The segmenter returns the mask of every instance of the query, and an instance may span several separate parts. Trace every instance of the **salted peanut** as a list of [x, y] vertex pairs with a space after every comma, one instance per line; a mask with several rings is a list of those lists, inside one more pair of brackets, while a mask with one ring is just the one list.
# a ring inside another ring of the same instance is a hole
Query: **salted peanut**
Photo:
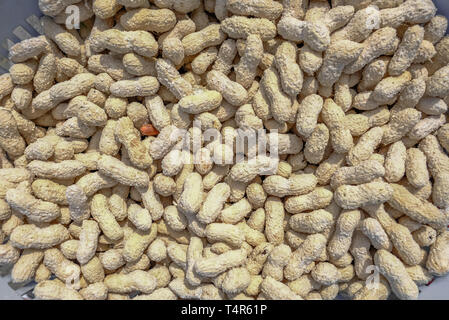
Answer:
[[19, 259], [20, 255], [20, 250], [11, 245], [12, 244], [8, 242], [8, 243], [0, 245], [0, 261], [2, 265], [12, 265], [16, 263]]
[[217, 58], [213, 64], [212, 69], [224, 73], [222, 74], [228, 75], [231, 70], [233, 61], [237, 53], [236, 42], [232, 39], [226, 39], [221, 45], [218, 52]]
[[426, 157], [422, 151], [417, 148], [411, 148], [406, 151], [406, 160], [405, 165], [407, 181], [413, 186], [417, 188], [420, 188], [426, 185], [429, 180], [429, 173], [427, 167]]
[[38, 222], [49, 222], [54, 220], [60, 216], [60, 210], [57, 204], [50, 202], [44, 201], [34, 197], [31, 193], [24, 189], [25, 185], [22, 185], [28, 182], [23, 182], [18, 185], [16, 189], [10, 188], [6, 193], [6, 197], [5, 199], [11, 208], [24, 215], [28, 217], [31, 221]]
[[294, 111], [293, 111], [291, 99], [283, 92], [282, 88], [281, 79], [279, 73], [272, 67], [265, 70], [260, 83], [261, 89], [267, 100], [269, 107], [270, 112], [275, 120], [281, 123], [287, 121], [291, 122], [295, 121], [291, 118], [295, 117]]
[[[380, 16], [379, 8], [374, 6], [368, 6], [364, 2], [361, 6], [360, 3], [352, 2], [346, 2], [343, 4], [350, 4], [355, 6], [356, 12], [352, 17], [348, 24], [343, 28], [339, 30], [332, 35], [332, 41], [336, 41], [342, 39], [347, 39], [353, 41], [360, 42], [364, 40], [370, 36], [373, 30], [379, 28], [379, 23], [378, 23]], [[374, 23], [366, 24], [367, 19], [373, 19]]]
[[47, 300], [83, 300], [83, 296], [75, 290], [66, 286], [65, 284], [58, 280], [44, 280], [46, 281], [39, 282], [34, 289], [33, 293], [38, 299]]
[[263, 242], [259, 244], [258, 244], [251, 253], [250, 253], [246, 262], [246, 267], [251, 275], [255, 275], [260, 274], [269, 255], [273, 248], [273, 245], [267, 242]]
[[435, 14], [437, 9], [432, 1], [426, 1], [406, 1], [395, 8], [385, 9], [381, 11], [381, 23], [383, 26], [388, 25], [395, 27], [398, 27], [401, 23], [406, 22], [413, 23], [425, 23], [429, 21]]
[[194, 94], [186, 96], [182, 98], [179, 102], [179, 106], [182, 111], [191, 114], [198, 114], [216, 109], [220, 104], [222, 100], [222, 96], [219, 91], [211, 90], [205, 90]]
[[402, 110], [392, 114], [391, 118], [389, 123], [381, 127], [384, 132], [382, 139], [382, 144], [386, 145], [390, 144], [399, 140], [403, 137], [420, 121], [421, 117], [421, 113], [415, 109], [410, 108], [406, 108]]
[[314, 290], [317, 290], [322, 286], [314, 280], [310, 274], [307, 274], [302, 276], [295, 280], [290, 282], [287, 284], [292, 291], [302, 297], [306, 297], [310, 292]]
[[10, 67], [10, 75], [12, 80], [14, 84], [19, 85], [24, 85], [30, 83], [33, 79], [38, 66], [36, 61], [34, 60], [29, 60], [22, 63], [14, 64]]
[[288, 179], [281, 176], [275, 175], [267, 177], [263, 182], [263, 187], [266, 193], [273, 196], [282, 197], [290, 195], [292, 196], [305, 194], [310, 192], [316, 187], [317, 181], [313, 174], [300, 174], [296, 175], [293, 175]]
[[433, 97], [423, 97], [419, 102], [416, 107], [419, 110], [423, 112], [428, 115], [432, 115], [437, 116], [441, 114], [446, 112], [448, 108], [446, 103], [441, 99]]
[[77, 38], [72, 34], [48, 17], [42, 17], [41, 22], [43, 29], [45, 35], [49, 38], [54, 41], [61, 51], [70, 56], [79, 56], [81, 53], [81, 49], [80, 44]]
[[129, 117], [121, 117], [117, 122], [115, 129], [115, 136], [118, 141], [126, 150], [129, 158], [132, 164], [136, 167], [140, 169], [146, 169], [152, 164], [152, 160], [146, 148], [140, 139], [140, 135], [136, 133], [134, 125], [132, 121]]
[[121, 80], [114, 83], [110, 86], [110, 91], [114, 96], [123, 98], [141, 96], [150, 96], [156, 93], [159, 89], [159, 84], [158, 80], [154, 77], [148, 76], [142, 76], [144, 77], [139, 77], [128, 80]]
[[186, 256], [187, 246], [184, 245], [184, 246], [177, 243], [169, 243], [167, 246], [167, 253], [171, 260], [180, 267], [184, 269], [185, 271], [186, 267], [187, 260]]
[[56, 277], [62, 281], [67, 282], [76, 281], [77, 277], [79, 277], [81, 272], [80, 267], [76, 264], [65, 258], [61, 252], [57, 248], [53, 248], [45, 251], [43, 263]]
[[37, 37], [23, 40], [13, 45], [9, 50], [9, 59], [14, 63], [20, 63], [30, 59], [34, 57], [39, 56], [45, 51], [48, 45], [48, 42], [44, 35]]
[[202, 278], [197, 275], [194, 270], [197, 261], [202, 258], [203, 244], [202, 240], [197, 237], [191, 237], [189, 245], [186, 256], [186, 273], [185, 278], [188, 283], [193, 286], [197, 286], [201, 284]]
[[125, 264], [125, 260], [123, 258], [121, 250], [117, 249], [109, 249], [99, 255], [99, 258], [102, 265], [105, 270], [108, 271], [116, 270]]
[[246, 268], [241, 267], [239, 268], [234, 268], [228, 271], [225, 276], [221, 285], [223, 292], [229, 295], [237, 294], [245, 290], [249, 285], [251, 280], [251, 276]]
[[173, 178], [167, 176], [163, 174], [157, 174], [154, 178], [153, 182], [153, 186], [156, 193], [160, 195], [165, 197], [173, 195], [176, 189], [176, 184]]
[[296, 46], [292, 43], [288, 42], [283, 42], [277, 49], [275, 55], [274, 62], [279, 73], [280, 79], [282, 86], [284, 92], [288, 95], [292, 97], [297, 96], [300, 92], [302, 87], [303, 79], [303, 75], [301, 70], [299, 66], [296, 62]]
[[[113, 187], [117, 185], [117, 182], [113, 179], [109, 177], [98, 172], [93, 172], [95, 173], [90, 173], [85, 175], [78, 180], [76, 184], [87, 197], [89, 197], [93, 195], [100, 190]], [[73, 188], [73, 186], [69, 186], [68, 188]], [[76, 191], [77, 194], [80, 191]]]
[[128, 208], [128, 219], [136, 228], [137, 229], [145, 232], [150, 230], [152, 223], [152, 219], [150, 214], [149, 211], [137, 204], [130, 204]]
[[382, 57], [374, 60], [370, 63], [363, 69], [362, 78], [358, 86], [358, 90], [361, 92], [374, 89], [374, 88], [384, 77], [386, 75], [389, 61], [388, 58]]
[[300, 213], [307, 210], [315, 210], [324, 208], [331, 203], [333, 197], [333, 193], [327, 189], [323, 188], [317, 188], [309, 193], [305, 195], [296, 196], [288, 198], [285, 203], [285, 209], [288, 212], [293, 214]]
[[37, 268], [38, 268], [42, 261], [44, 256], [44, 252], [40, 250], [32, 249], [27, 249], [22, 252], [20, 257], [15, 264], [11, 272], [11, 276], [14, 283], [21, 283], [32, 280], [36, 273]]
[[160, 33], [171, 30], [175, 26], [176, 22], [176, 18], [174, 13], [170, 10], [166, 9], [156, 9], [156, 10], [145, 8], [141, 8], [137, 9], [131, 10], [124, 14], [120, 18], [120, 23], [125, 29], [130, 31], [139, 30], [151, 31]]
[[407, 151], [402, 141], [398, 141], [390, 145], [386, 156], [384, 165], [385, 167], [385, 179], [389, 182], [397, 182], [401, 180], [405, 173], [405, 164], [407, 155], [406, 151]]
[[160, 219], [164, 213], [164, 209], [160, 199], [159, 195], [155, 193], [154, 188], [153, 182], [151, 182], [145, 187], [138, 187], [137, 190], [140, 195], [141, 200], [146, 210], [148, 210], [151, 216], [153, 221], [156, 221]]
[[175, 231], [180, 231], [184, 230], [187, 226], [187, 222], [186, 218], [184, 214], [180, 212], [176, 206], [167, 206], [164, 211], [164, 219], [166, 223], [169, 227]]
[[239, 15], [248, 16], [252, 16], [260, 18], [265, 18], [271, 20], [276, 20], [281, 14], [283, 10], [282, 5], [274, 1], [268, 0], [266, 1], [264, 0], [241, 2], [234, 0], [232, 0], [227, 2], [226, 6], [229, 11], [234, 14]]
[[[284, 134], [272, 132], [267, 135], [268, 149], [272, 148], [276, 148], [279, 155], [288, 155], [293, 154], [293, 155], [297, 154], [301, 151], [303, 147], [303, 143], [302, 139], [295, 134]], [[277, 165], [276, 160], [271, 159], [271, 166], [275, 164]]]
[[361, 216], [361, 212], [358, 210], [351, 210], [353, 211], [345, 210], [339, 217], [336, 223], [336, 228], [335, 232], [328, 245], [328, 252], [332, 259], [337, 259], [341, 257], [348, 252], [351, 245], [352, 235], [360, 220]]
[[210, 24], [210, 25], [199, 31], [191, 33], [185, 36], [182, 40], [182, 45], [184, 48], [184, 52], [186, 56], [194, 55], [202, 51], [206, 48], [219, 45], [224, 41], [226, 36], [221, 29], [221, 26], [218, 24]]
[[318, 52], [314, 50], [312, 50], [307, 44], [303, 44], [305, 45], [300, 49], [298, 58], [299, 60], [299, 64], [301, 68], [306, 74], [311, 75], [312, 75], [319, 70], [323, 62], [322, 52]]
[[132, 299], [135, 300], [177, 300], [177, 297], [175, 293], [168, 288], [158, 288], [160, 289], [156, 289], [153, 293], [146, 295], [148, 294], [142, 294], [137, 296]]
[[133, 52], [142, 56], [150, 58], [156, 55], [158, 50], [158, 44], [151, 33], [144, 31], [122, 31], [115, 29], [110, 29], [100, 32], [95, 35], [96, 45], [101, 48], [98, 52], [102, 49], [106, 49], [119, 54], [125, 54]]
[[74, 240], [69, 240], [64, 242], [60, 245], [60, 249], [62, 253], [67, 259], [71, 260], [75, 260], [76, 258], [77, 251], [79, 246], [79, 240], [78, 240], [72, 239]]
[[111, 178], [124, 185], [146, 188], [148, 185], [149, 180], [148, 175], [144, 172], [127, 165], [121, 161], [111, 156], [107, 155], [103, 155], [98, 162], [98, 166], [99, 172]]
[[300, 247], [294, 251], [289, 261], [284, 270], [284, 277], [288, 280], [292, 281], [298, 279], [306, 270], [308, 266], [320, 256], [326, 245], [326, 238], [321, 234], [314, 234], [307, 237]]
[[369, 266], [373, 265], [373, 260], [370, 251], [371, 244], [369, 239], [359, 230], [355, 230], [352, 237], [352, 243], [350, 244], [349, 251], [354, 258], [354, 267], [356, 275], [361, 279], [366, 279], [370, 275]]
[[415, 284], [419, 286], [428, 284], [432, 279], [433, 278], [429, 271], [428, 271], [423, 267], [419, 265], [415, 265], [417, 266], [405, 266], [408, 274], [415, 283]]
[[371, 243], [377, 250], [384, 249], [391, 252], [392, 245], [385, 231], [379, 221], [375, 219], [371, 218], [365, 218], [361, 223], [361, 230], [365, 236], [369, 238]]
[[408, 69], [417, 55], [420, 47], [424, 39], [424, 28], [420, 26], [416, 25], [407, 29], [405, 32], [401, 42], [398, 47], [389, 64], [388, 69], [389, 74], [393, 76], [398, 76]]
[[433, 74], [427, 81], [426, 94], [430, 96], [435, 97], [443, 98], [449, 93], [449, 89], [446, 85], [445, 83], [445, 79], [447, 79], [449, 68], [445, 67], [442, 67]]
[[302, 136], [306, 138], [310, 136], [314, 130], [318, 121], [318, 117], [322, 109], [324, 103], [322, 98], [315, 94], [313, 94], [308, 96], [303, 99], [299, 106], [298, 113], [296, 121], [296, 127], [298, 131]]
[[347, 153], [353, 146], [353, 142], [351, 134], [349, 129], [345, 127], [344, 118], [344, 113], [342, 109], [331, 99], [326, 99], [322, 111], [321, 115], [323, 120], [330, 132], [330, 139], [333, 149], [338, 153]]
[[412, 194], [404, 187], [398, 184], [391, 184], [390, 186], [393, 191], [391, 199], [387, 202], [394, 208], [402, 212], [420, 223], [427, 224], [436, 229], [439, 229], [443, 227], [447, 224], [447, 217], [436, 207], [427, 201], [420, 200]]
[[213, 63], [217, 57], [218, 51], [215, 47], [210, 47], [201, 52], [198, 56], [195, 57], [191, 64], [192, 70], [195, 74], [200, 75], [204, 74], [207, 70]]
[[100, 229], [95, 221], [87, 220], [83, 220], [81, 232], [79, 238], [79, 242], [77, 251], [76, 256], [81, 265], [85, 264], [91, 260], [95, 254], [97, 247], [98, 242], [98, 238], [100, 234]]
[[379, 145], [381, 143], [384, 131], [379, 127], [374, 127], [361, 136], [359, 140], [355, 146], [349, 151], [347, 158], [348, 162], [352, 165], [356, 165], [365, 160], [368, 160], [375, 150]]
[[447, 258], [448, 257], [447, 253], [449, 248], [448, 243], [449, 235], [447, 231], [445, 231], [438, 236], [435, 241], [430, 248], [428, 259], [427, 257], [426, 267], [430, 272], [432, 274], [439, 276], [445, 275], [449, 270], [449, 262]]
[[108, 290], [105, 284], [101, 282], [97, 282], [99, 283], [94, 283], [80, 290], [80, 294], [82, 295], [85, 300], [106, 300], [108, 293], [107, 295]]
[[181, 141], [184, 136], [183, 132], [179, 130], [173, 125], [169, 125], [161, 130], [161, 131], [155, 140], [152, 141], [149, 148], [149, 152], [151, 156], [155, 160], [159, 160], [165, 157], [169, 152], [177, 143]]
[[340, 186], [345, 185], [355, 185], [367, 183], [377, 178], [384, 176], [385, 170], [383, 166], [378, 162], [374, 160], [365, 160], [351, 167], [343, 167], [336, 170], [331, 179], [330, 184], [334, 190]]
[[205, 230], [205, 234], [207, 238], [210, 243], [221, 242], [227, 243], [232, 247], [236, 248], [240, 248], [245, 238], [245, 236], [239, 227], [232, 225], [224, 223], [212, 223], [207, 226]]
[[155, 61], [154, 59], [150, 59], [139, 55], [134, 53], [128, 53], [123, 56], [123, 66], [130, 75], [139, 76], [156, 76]]
[[149, 119], [155, 128], [160, 131], [166, 126], [170, 125], [170, 115], [164, 104], [162, 100], [159, 96], [155, 95], [156, 96], [145, 97], [145, 105], [148, 112]]
[[219, 71], [212, 70], [207, 73], [206, 79], [208, 87], [212, 90], [218, 91], [227, 102], [234, 106], [239, 106], [243, 105], [246, 101], [248, 97], [248, 93], [244, 87], [240, 84], [231, 80], [224, 74]]
[[107, 237], [113, 241], [120, 240], [123, 236], [123, 231], [108, 208], [107, 199], [104, 195], [100, 194], [96, 194], [92, 199], [91, 204], [91, 213], [93, 218], [97, 221], [99, 226], [102, 231]]
[[223, 254], [212, 257], [199, 259], [196, 263], [194, 269], [197, 274], [203, 277], [214, 277], [222, 273], [231, 268], [236, 267], [243, 264], [246, 260], [247, 256], [246, 250], [242, 249], [236, 250], [231, 250]]
[[122, 254], [126, 262], [135, 262], [140, 260], [145, 251], [148, 247], [150, 243], [156, 239], [156, 235], [158, 230], [158, 226], [156, 224], [152, 224], [150, 232], [142, 232], [136, 229], [132, 229], [125, 242]]
[[392, 254], [387, 251], [382, 249], [377, 251], [374, 257], [374, 261], [382, 275], [386, 277], [390, 285], [392, 290], [398, 298], [403, 299], [417, 299], [419, 292], [418, 288], [410, 277], [401, 261]]
[[181, 41], [183, 37], [195, 32], [195, 24], [192, 20], [188, 19], [184, 19], [179, 21], [171, 31], [160, 37], [158, 41], [162, 48], [162, 56], [167, 59], [171, 60], [175, 65], [181, 64], [185, 56], [184, 49]]
[[448, 22], [446, 17], [439, 15], [438, 15], [434, 17], [425, 25], [424, 29], [425, 29], [424, 39], [434, 44], [438, 43], [444, 36], [448, 25]]
[[203, 223], [208, 224], [216, 220], [222, 211], [224, 204], [230, 195], [230, 188], [228, 184], [224, 183], [219, 183], [212, 188], [208, 193], [197, 216], [199, 221]]
[[284, 227], [283, 222], [285, 213], [284, 211], [284, 207], [281, 200], [276, 197], [268, 197], [265, 203], [266, 220], [265, 227], [265, 234], [268, 241], [274, 245], [278, 245], [282, 243], [284, 239]]
[[324, 56], [322, 65], [320, 70], [317, 76], [322, 86], [332, 86], [338, 79], [346, 66], [354, 61], [358, 58], [361, 53], [363, 49], [363, 45], [347, 40], [340, 40], [330, 45]]
[[168, 286], [169, 287], [171, 291], [175, 293], [175, 295], [182, 299], [193, 299], [197, 300], [201, 299], [202, 293], [202, 286], [192, 286], [187, 283], [186, 282], [184, 277], [180, 277], [171, 281]]
[[159, 239], [155, 239], [149, 246], [146, 253], [148, 257], [151, 261], [160, 262], [167, 258], [167, 249], [165, 244], [163, 240]]
[[446, 151], [449, 150], [449, 125], [443, 125], [438, 131], [437, 137], [440, 144]]
[[317, 264], [316, 264], [311, 273], [311, 275], [314, 280], [322, 285], [326, 286], [330, 286], [334, 284], [339, 281], [340, 275], [338, 270], [333, 264], [326, 262], [321, 262]]
[[[396, 51], [399, 41], [396, 35], [396, 30], [387, 26], [378, 30], [371, 34], [363, 43], [364, 47], [362, 52], [354, 62], [350, 63], [345, 67], [344, 72], [350, 74], [362, 70], [367, 65], [368, 65], [376, 59], [388, 53]], [[381, 69], [375, 70], [373, 80], [386, 71], [386, 66], [380, 66]], [[367, 83], [374, 85], [378, 82], [371, 81]], [[367, 80], [371, 78], [369, 75]], [[372, 71], [365, 71], [370, 73]]]
[[298, 232], [306, 233], [310, 234], [322, 232], [328, 228], [334, 223], [334, 219], [331, 213], [325, 210], [321, 209], [305, 213], [298, 214], [291, 216], [289, 222], [289, 226], [294, 230]]
[[99, 90], [105, 93], [110, 93], [110, 86], [116, 81], [120, 80], [129, 79], [133, 77], [126, 69], [121, 59], [111, 55], [107, 54], [96, 54], [89, 57], [88, 62], [88, 70], [95, 73], [99, 74], [95, 82], [95, 87]]
[[192, 214], [196, 214], [200, 209], [202, 200], [201, 195], [203, 191], [203, 187], [202, 178], [198, 173], [192, 173], [187, 176], [183, 187], [183, 191], [178, 202], [178, 208], [182, 210], [183, 213]]
[[439, 173], [443, 171], [448, 171], [449, 165], [449, 159], [435, 136], [430, 135], [425, 138], [419, 143], [419, 148], [426, 156], [429, 170], [432, 176], [438, 176]]
[[[220, 214], [219, 219], [225, 223], [234, 224], [238, 223], [250, 213], [252, 209], [251, 205], [246, 198], [242, 198], [242, 199], [237, 201], [233, 204], [223, 209]], [[245, 187], [243, 187], [244, 191]]]
[[422, 224], [418, 222], [417, 222], [409, 217], [404, 215], [405, 216], [400, 217], [398, 221], [398, 223], [408, 228], [410, 232], [413, 232], [421, 228], [422, 226]]
[[437, 233], [436, 230], [428, 226], [422, 226], [422, 227], [412, 233], [414, 240], [422, 247], [427, 247], [432, 245], [435, 241], [437, 237]]
[[136, 290], [146, 294], [150, 294], [156, 289], [156, 285], [157, 281], [155, 277], [144, 271], [140, 270], [136, 270], [127, 274], [115, 274], [109, 275], [105, 277], [104, 282], [108, 289], [108, 292], [123, 293], [130, 293]]
[[4, 108], [0, 108], [0, 119], [1, 117], [0, 126], [0, 146], [8, 155], [10, 157], [14, 159], [24, 154], [25, 148], [26, 147], [24, 139], [21, 136], [18, 130], [17, 123], [12, 114], [11, 111]]
[[272, 22], [267, 19], [263, 18], [249, 18], [242, 16], [233, 16], [223, 20], [221, 24], [222, 31], [227, 34], [230, 38], [239, 39], [245, 39], [251, 34], [259, 35], [263, 41], [265, 41], [274, 38], [276, 34], [276, 26]]
[[386, 104], [397, 96], [404, 87], [411, 79], [411, 74], [407, 71], [396, 77], [393, 76], [385, 78], [378, 83], [374, 89], [372, 95], [372, 99], [379, 104]]
[[283, 269], [287, 264], [290, 259], [291, 255], [291, 251], [290, 247], [284, 244], [281, 244], [271, 250], [266, 263], [263, 267], [262, 274], [264, 278], [268, 277], [272, 277], [274, 279], [281, 282], [284, 276], [283, 273]]
[[252, 213], [246, 223], [249, 227], [260, 232], [263, 232], [265, 227], [265, 211], [263, 208], [259, 208]]
[[284, 39], [295, 42], [299, 42], [304, 41], [304, 43], [314, 50], [319, 52], [324, 51], [328, 48], [330, 41], [329, 29], [320, 21], [302, 21], [297, 19], [290, 16], [291, 17], [285, 17], [280, 20], [277, 26], [279, 35], [281, 35]]
[[105, 126], [107, 119], [107, 115], [105, 111], [97, 105], [89, 101], [86, 96], [79, 96], [72, 99], [63, 113], [63, 116], [67, 118], [77, 117], [80, 122], [87, 126]]
[[334, 195], [334, 199], [339, 206], [345, 209], [354, 209], [360, 207], [364, 205], [371, 205], [383, 203], [392, 199], [393, 194], [394, 190], [389, 184], [381, 181], [375, 181], [367, 183], [356, 186], [344, 185], [337, 188]]
[[[245, 46], [245, 50], [239, 62], [235, 67], [236, 78], [236, 82], [240, 84], [245, 88], [249, 88], [252, 84], [256, 76], [258, 66], [261, 62], [264, 50], [262, 41], [259, 35], [249, 34], [246, 40]], [[213, 70], [218, 70], [213, 68]]]
[[294, 292], [286, 285], [281, 282], [276, 280], [269, 276], [262, 281], [261, 286], [261, 292], [265, 295], [267, 299], [274, 300], [304, 300]]
[[56, 224], [47, 226], [39, 227], [33, 224], [26, 224], [15, 227], [10, 235], [10, 242], [16, 247], [22, 249], [45, 249], [50, 248], [63, 242], [69, 239], [69, 234], [67, 229], [62, 225]]
[[419, 121], [412, 129], [408, 134], [407, 137], [413, 141], [419, 141], [428, 135], [437, 130], [445, 123], [445, 116], [442, 114], [438, 116], [429, 116]]

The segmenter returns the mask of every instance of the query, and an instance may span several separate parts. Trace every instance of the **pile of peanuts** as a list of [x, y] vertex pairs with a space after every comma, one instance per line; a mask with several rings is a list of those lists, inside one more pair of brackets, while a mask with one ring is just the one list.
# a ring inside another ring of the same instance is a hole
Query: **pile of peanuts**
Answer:
[[[0, 80], [0, 264], [12, 266], [11, 277], [16, 284], [35, 281], [34, 296], [39, 299], [259, 299], [329, 300], [340, 296], [356, 300], [397, 298], [417, 299], [420, 287], [449, 272], [449, 124], [446, 119], [449, 101], [449, 36], [445, 36], [448, 22], [428, 0], [37, 0], [44, 15], [41, 19], [43, 35], [19, 42], [10, 48], [11, 69]], [[236, 149], [237, 130], [266, 130], [277, 142], [277, 158], [261, 156], [250, 162], [248, 148]], [[79, 12], [80, 29], [68, 28], [69, 12]], [[182, 129], [200, 139], [172, 139], [175, 130]], [[215, 128], [226, 141], [208, 139], [202, 131]], [[269, 174], [260, 174], [261, 166], [274, 161], [277, 169]], [[229, 164], [215, 160], [240, 156], [245, 160]], [[196, 152], [187, 152], [179, 146], [196, 143]]]

